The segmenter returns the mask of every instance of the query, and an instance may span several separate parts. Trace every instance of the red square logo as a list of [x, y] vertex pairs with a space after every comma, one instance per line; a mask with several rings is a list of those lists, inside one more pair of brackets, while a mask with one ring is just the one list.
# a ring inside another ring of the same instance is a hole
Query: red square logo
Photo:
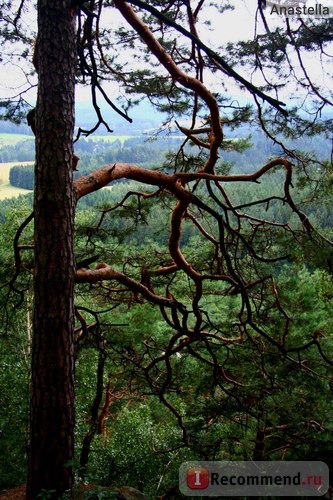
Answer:
[[202, 467], [193, 467], [189, 469], [188, 468], [186, 475], [187, 484], [188, 488], [193, 489], [206, 489], [209, 485], [209, 472], [206, 468]]

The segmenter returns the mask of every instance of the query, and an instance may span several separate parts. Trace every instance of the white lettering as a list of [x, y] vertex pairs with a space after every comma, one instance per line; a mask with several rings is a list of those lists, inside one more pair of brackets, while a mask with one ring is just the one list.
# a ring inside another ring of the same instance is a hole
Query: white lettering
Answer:
[[197, 486], [201, 486], [200, 473], [199, 469], [198, 472], [196, 469], [195, 474], [195, 481], [194, 485]]

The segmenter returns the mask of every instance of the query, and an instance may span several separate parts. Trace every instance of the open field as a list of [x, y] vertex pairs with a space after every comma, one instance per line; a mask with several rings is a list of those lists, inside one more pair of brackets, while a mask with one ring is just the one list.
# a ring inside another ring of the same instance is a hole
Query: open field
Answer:
[[16, 134], [4, 133], [0, 133], [0, 148], [11, 145], [14, 145], [19, 142], [22, 141], [30, 139], [30, 140], [34, 140], [34, 138], [32, 135]]
[[13, 166], [20, 165], [30, 165], [34, 164], [34, 161], [27, 161], [21, 162], [15, 161], [17, 162], [0, 163], [0, 183], [0, 187], [2, 187], [1, 185], [9, 183], [9, 174], [10, 170]]
[[27, 190], [11, 186], [9, 183], [9, 174], [10, 168], [16, 165], [23, 165], [32, 164], [35, 162], [28, 161], [26, 162], [18, 162], [0, 163], [0, 200], [19, 196], [21, 194], [26, 194], [31, 191]]
[[0, 200], [5, 200], [3, 199], [17, 197], [23, 194], [27, 194], [31, 192], [30, 190], [23, 189], [11, 186], [10, 184], [0, 184]]
[[[9, 173], [11, 168], [16, 165], [24, 165], [33, 164], [33, 161], [23, 161], [25, 162], [14, 161], [14, 162], [0, 163], [0, 200], [19, 196], [21, 194], [25, 194], [31, 191], [14, 187], [9, 184]], [[0, 149], [8, 146], [12, 146], [23, 140], [34, 140], [34, 137], [30, 135], [4, 133], [0, 133]], [[88, 137], [87, 140], [98, 141], [114, 142], [118, 140], [122, 143], [126, 140], [135, 136], [125, 135], [116, 135], [111, 134], [107, 135], [93, 135]]]

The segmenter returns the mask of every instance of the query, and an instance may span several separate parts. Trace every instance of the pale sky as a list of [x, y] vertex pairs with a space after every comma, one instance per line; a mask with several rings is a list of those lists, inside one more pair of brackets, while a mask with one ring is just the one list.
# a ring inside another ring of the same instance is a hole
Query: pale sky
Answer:
[[[200, 35], [206, 44], [213, 47], [223, 44], [228, 41], [235, 42], [244, 38], [244, 40], [253, 38], [255, 34], [255, 24], [254, 22], [257, 4], [257, 0], [232, 0], [231, 2], [235, 8], [233, 11], [225, 11], [223, 15], [217, 14], [215, 9], [207, 9], [208, 15], [208, 19], [211, 23], [211, 30], [208, 30], [203, 27], [200, 28]], [[23, 71], [15, 64], [14, 60], [8, 60], [3, 53], [5, 64], [0, 62], [0, 98], [11, 97], [27, 87]], [[307, 58], [308, 71], [314, 75], [323, 74], [320, 62], [315, 55]], [[82, 102], [90, 99], [90, 91], [87, 89], [77, 89], [77, 100]], [[36, 88], [24, 95], [29, 103], [34, 104], [36, 97]], [[237, 86], [233, 85], [232, 93], [242, 95]], [[246, 68], [240, 68], [239, 73], [246, 77], [248, 77]], [[321, 0], [322, 5], [330, 3], [330, 0]], [[315, 0], [306, 0], [308, 5], [312, 5]], [[31, 78], [30, 83], [36, 83], [36, 78]], [[260, 83], [254, 79], [253, 84]], [[114, 21], [114, 10], [113, 12], [113, 23]], [[231, 84], [233, 80], [229, 79]], [[218, 78], [222, 78], [219, 74]]]
[[[234, 0], [236, 8], [233, 12], [225, 12], [223, 15], [223, 27], [214, 21], [218, 20], [218, 16], [214, 15], [210, 18], [214, 31], [209, 33], [205, 36], [203, 28], [200, 33], [209, 44], [210, 40], [214, 45], [217, 40], [219, 44], [224, 41], [236, 41], [241, 38], [246, 38], [253, 35], [253, 11], [246, 5], [253, 2], [253, 0]], [[0, 97], [12, 96], [18, 93], [26, 87], [25, 77], [23, 72], [10, 57], [4, 57], [4, 62], [0, 63]], [[89, 95], [89, 89], [83, 89], [77, 91], [77, 96], [78, 100], [86, 100]], [[36, 90], [31, 90], [26, 95], [27, 101], [35, 101]], [[29, 80], [36, 84], [36, 79], [32, 78]]]

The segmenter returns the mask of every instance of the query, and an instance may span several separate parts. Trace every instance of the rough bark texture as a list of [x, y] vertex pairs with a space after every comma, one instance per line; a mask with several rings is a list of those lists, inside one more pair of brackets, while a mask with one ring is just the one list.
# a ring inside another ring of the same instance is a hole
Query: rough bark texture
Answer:
[[35, 237], [34, 328], [33, 334], [29, 466], [27, 492], [27, 499], [35, 499], [41, 490], [53, 491], [56, 499], [65, 491], [71, 489], [73, 480], [71, 462], [73, 458], [74, 410], [74, 360], [73, 356], [74, 280], [73, 233], [74, 206], [72, 182], [72, 171], [74, 115], [75, 31], [75, 19], [70, 0], [38, 0], [38, 43], [37, 54], [39, 81], [36, 121]]

